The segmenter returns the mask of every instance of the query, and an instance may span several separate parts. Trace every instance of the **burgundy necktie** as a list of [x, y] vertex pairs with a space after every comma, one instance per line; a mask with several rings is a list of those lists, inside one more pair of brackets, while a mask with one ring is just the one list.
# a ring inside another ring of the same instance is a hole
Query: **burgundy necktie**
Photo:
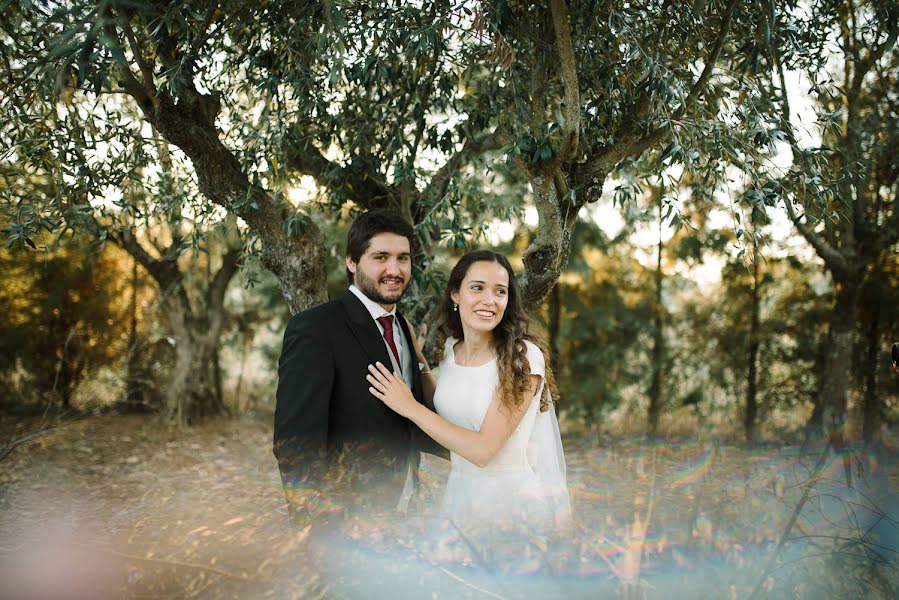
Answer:
[[393, 354], [401, 371], [402, 369], [401, 362], [399, 358], [398, 350], [394, 340], [393, 329], [393, 317], [390, 315], [386, 315], [376, 319], [381, 325], [384, 331], [384, 338]]

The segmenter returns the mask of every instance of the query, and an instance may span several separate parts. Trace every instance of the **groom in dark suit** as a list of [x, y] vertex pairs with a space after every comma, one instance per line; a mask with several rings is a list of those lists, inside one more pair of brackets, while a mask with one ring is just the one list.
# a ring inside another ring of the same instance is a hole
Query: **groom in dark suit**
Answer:
[[363, 493], [386, 508], [411, 495], [413, 468], [418, 466], [419, 450], [438, 451], [439, 447], [409, 421], [395, 413], [369, 393], [366, 377], [368, 365], [379, 361], [401, 374], [419, 401], [423, 398], [420, 365], [408, 324], [395, 308], [411, 280], [412, 228], [396, 211], [372, 210], [357, 218], [349, 229], [345, 259], [350, 288], [341, 298], [294, 315], [286, 329], [280, 359], [273, 446], [292, 517], [305, 512], [315, 513], [334, 505], [329, 486], [339, 479], [350, 492]]

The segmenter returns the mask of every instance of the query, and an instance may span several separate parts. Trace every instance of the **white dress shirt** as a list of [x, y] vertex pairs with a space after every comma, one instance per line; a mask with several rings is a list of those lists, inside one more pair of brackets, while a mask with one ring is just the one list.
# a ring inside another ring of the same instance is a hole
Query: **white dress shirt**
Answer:
[[[406, 367], [401, 370], [398, 366], [397, 362], [385, 339], [384, 345], [390, 358], [394, 372], [400, 372], [403, 379], [410, 389], [413, 385], [412, 362], [404, 359], [408, 351], [407, 342], [398, 321], [395, 304], [392, 311], [388, 312], [379, 304], [370, 299], [354, 285], [350, 285], [349, 289], [365, 306], [379, 330], [383, 340], [384, 330], [377, 319], [385, 315], [392, 316], [394, 324], [394, 339], [400, 359]], [[397, 510], [403, 514], [407, 511], [414, 489], [413, 466], [409, 464], [403, 490], [398, 501]]]
[[393, 310], [388, 312], [381, 305], [367, 297], [361, 290], [354, 285], [350, 285], [349, 289], [363, 304], [371, 315], [383, 338], [385, 331], [377, 319], [385, 315], [393, 318], [394, 326], [394, 339], [402, 368], [401, 368], [385, 340], [384, 344], [392, 364], [392, 370], [401, 374], [403, 379], [412, 388], [411, 370], [409, 366], [409, 361], [405, 358], [409, 349], [396, 315], [396, 305], [394, 305]]

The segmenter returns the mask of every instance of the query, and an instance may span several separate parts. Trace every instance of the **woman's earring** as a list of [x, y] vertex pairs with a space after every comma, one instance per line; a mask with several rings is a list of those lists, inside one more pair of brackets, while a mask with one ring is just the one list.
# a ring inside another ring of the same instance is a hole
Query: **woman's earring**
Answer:
[[458, 310], [458, 305], [457, 303], [453, 303], [453, 312], [457, 312]]

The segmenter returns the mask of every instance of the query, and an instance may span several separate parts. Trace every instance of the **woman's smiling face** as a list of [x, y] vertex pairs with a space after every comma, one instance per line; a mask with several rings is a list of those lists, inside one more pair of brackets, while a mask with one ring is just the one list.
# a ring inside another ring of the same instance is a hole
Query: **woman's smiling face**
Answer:
[[459, 290], [451, 294], [451, 298], [458, 306], [458, 312], [464, 328], [479, 331], [491, 331], [501, 322], [508, 302], [509, 286], [509, 275], [505, 268], [498, 262], [479, 261], [471, 264], [460, 286]]

